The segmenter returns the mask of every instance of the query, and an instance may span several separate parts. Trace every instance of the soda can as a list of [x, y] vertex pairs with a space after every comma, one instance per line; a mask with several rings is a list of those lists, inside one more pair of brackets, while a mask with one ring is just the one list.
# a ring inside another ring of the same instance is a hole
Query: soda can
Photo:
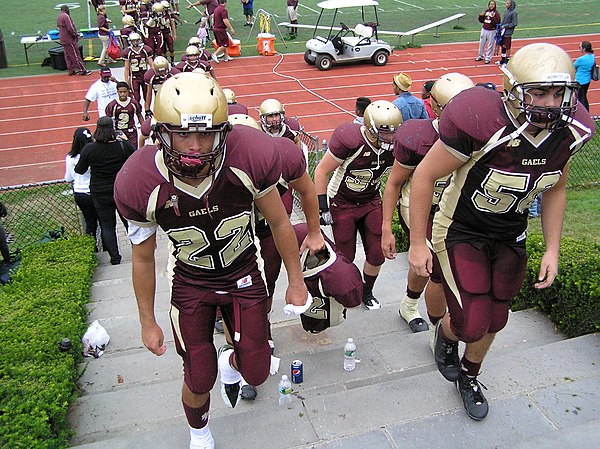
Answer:
[[303, 365], [301, 361], [299, 360], [294, 360], [291, 364], [291, 379], [292, 383], [298, 384], [303, 382]]

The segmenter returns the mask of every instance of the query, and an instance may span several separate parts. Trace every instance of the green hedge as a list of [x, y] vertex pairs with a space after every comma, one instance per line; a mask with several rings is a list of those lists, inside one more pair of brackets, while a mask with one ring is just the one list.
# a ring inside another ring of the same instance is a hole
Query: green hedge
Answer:
[[546, 289], [540, 290], [535, 289], [534, 285], [537, 281], [541, 259], [545, 250], [542, 234], [537, 233], [528, 235], [527, 246], [529, 258], [527, 273], [522, 289], [513, 304], [512, 309], [517, 310], [534, 307], [547, 314], [557, 327], [569, 337], [574, 337], [600, 331], [600, 245], [584, 241], [563, 237], [560, 251], [558, 275], [552, 286]]
[[[84, 306], [89, 300], [91, 281], [96, 262], [93, 239], [86, 236], [37, 245], [25, 248], [20, 266], [11, 283], [0, 289], [0, 448], [66, 448], [71, 433], [67, 427], [66, 418], [69, 404], [76, 396], [77, 363], [81, 362], [81, 337], [86, 329], [86, 314]], [[58, 344], [63, 337], [68, 337], [73, 344], [71, 351], [59, 352]]]

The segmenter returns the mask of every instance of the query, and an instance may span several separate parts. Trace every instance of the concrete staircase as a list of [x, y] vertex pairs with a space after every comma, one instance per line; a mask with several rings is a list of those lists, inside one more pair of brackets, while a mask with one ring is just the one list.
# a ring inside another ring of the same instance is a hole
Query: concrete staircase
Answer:
[[[303, 331], [298, 318], [291, 319], [282, 314], [285, 274], [279, 278], [272, 323], [277, 356], [281, 358], [280, 374], [289, 372], [290, 361], [297, 358], [304, 362], [304, 384], [294, 385], [295, 395], [291, 409], [277, 406], [277, 384], [281, 376], [272, 376], [259, 389], [257, 401], [243, 401], [234, 409], [225, 408], [216, 386], [212, 393], [210, 426], [218, 449], [258, 449], [317, 448], [321, 449], [458, 448], [600, 448], [600, 339], [598, 333], [570, 340], [555, 331], [549, 320], [532, 310], [512, 313], [507, 328], [498, 335], [479, 378], [485, 385], [491, 412], [482, 423], [468, 419], [456, 389], [437, 372], [428, 343], [428, 333], [413, 334], [397, 312], [405, 288], [407, 264], [403, 254], [396, 261], [386, 262], [374, 291], [385, 307], [377, 312], [360, 308], [349, 310], [347, 322], [314, 336]], [[71, 444], [79, 449], [161, 449], [188, 448], [188, 430], [180, 401], [182, 375], [181, 362], [176, 353], [168, 320], [169, 296], [164, 270], [158, 275], [157, 316], [166, 336], [168, 352], [158, 358], [142, 347], [130, 275], [130, 251], [123, 242], [123, 263], [112, 267], [103, 253], [96, 271], [90, 306], [90, 321], [98, 318], [112, 338], [102, 358], [85, 360], [80, 382], [82, 396], [74, 403], [68, 419], [76, 433]], [[342, 367], [344, 341], [352, 336], [357, 343], [359, 363], [355, 372], [345, 372]], [[159, 241], [159, 267], [166, 264], [166, 245]], [[225, 341], [221, 335], [214, 335], [217, 348]]]

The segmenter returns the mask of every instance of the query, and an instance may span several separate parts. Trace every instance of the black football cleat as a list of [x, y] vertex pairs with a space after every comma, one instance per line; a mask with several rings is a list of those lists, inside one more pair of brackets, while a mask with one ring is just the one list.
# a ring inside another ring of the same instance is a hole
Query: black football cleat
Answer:
[[487, 390], [487, 388], [477, 380], [477, 377], [472, 378], [460, 372], [456, 381], [456, 387], [462, 398], [465, 410], [469, 417], [475, 420], [479, 421], [483, 419], [487, 416], [489, 409], [488, 403], [481, 390], [482, 387]]
[[438, 369], [445, 379], [451, 382], [455, 382], [458, 378], [460, 371], [460, 362], [458, 354], [458, 342], [447, 342], [442, 338], [441, 329], [442, 321], [440, 320], [437, 324], [435, 334], [434, 357]]

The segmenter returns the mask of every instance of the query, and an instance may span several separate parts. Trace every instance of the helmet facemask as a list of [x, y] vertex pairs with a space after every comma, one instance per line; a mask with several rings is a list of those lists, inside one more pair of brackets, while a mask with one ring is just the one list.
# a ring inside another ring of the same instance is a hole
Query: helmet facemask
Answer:
[[[284, 113], [273, 113], [275, 114], [261, 115], [260, 119], [265, 128], [270, 132], [276, 132], [280, 130], [284, 121]], [[268, 117], [275, 118], [268, 122], [267, 119]]]

